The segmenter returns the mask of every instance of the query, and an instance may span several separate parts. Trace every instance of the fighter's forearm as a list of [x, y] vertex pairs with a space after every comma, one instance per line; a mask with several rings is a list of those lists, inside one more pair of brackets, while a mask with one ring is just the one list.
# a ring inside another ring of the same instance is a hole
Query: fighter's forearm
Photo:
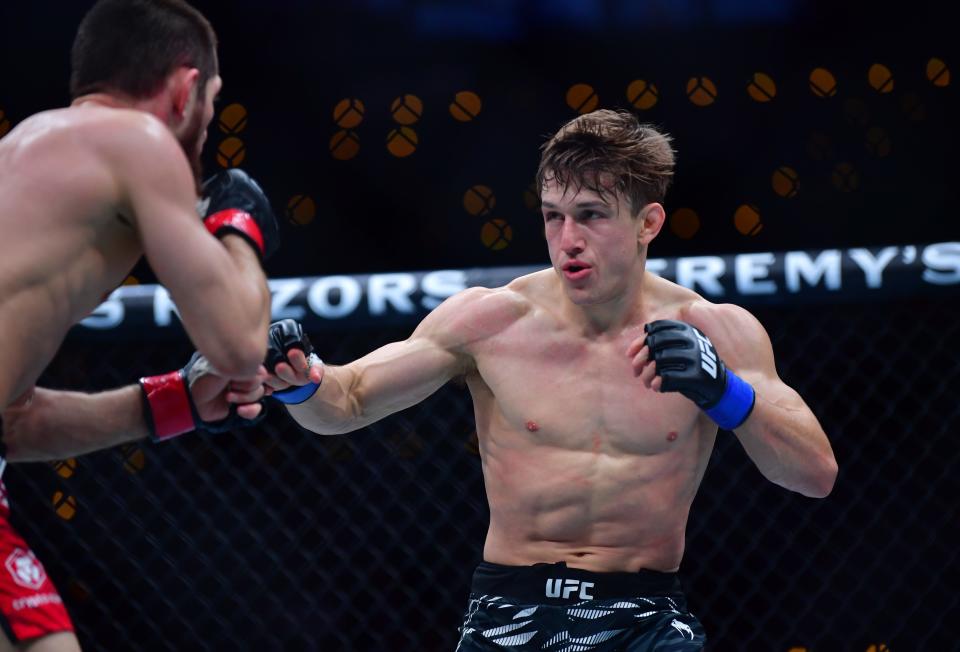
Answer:
[[805, 405], [796, 406], [789, 402], [768, 400], [758, 390], [753, 411], [747, 421], [734, 431], [747, 453], [765, 477], [776, 484], [810, 497], [826, 497], [832, 490], [837, 473], [837, 464], [828, 439], [814, 416]]
[[[220, 315], [216, 323], [217, 328], [204, 330], [217, 335], [204, 338], [203, 346], [197, 341], [204, 333], [190, 333], [200, 350], [222, 374], [229, 377], [252, 377], [264, 358], [266, 347], [266, 334], [270, 319], [270, 308], [271, 298], [266, 279], [254, 250], [240, 236], [228, 235], [221, 240], [231, 262], [228, 273], [224, 275], [228, 280], [224, 295], [230, 297], [229, 307], [219, 307]], [[206, 316], [203, 323], [209, 325], [210, 317]]]
[[359, 402], [352, 391], [353, 381], [351, 372], [344, 367], [337, 367], [326, 365], [322, 382], [314, 395], [304, 403], [287, 405], [290, 415], [303, 427], [318, 434], [330, 435], [343, 434], [359, 429], [369, 424], [373, 420], [365, 420]]
[[93, 394], [37, 388], [31, 402], [27, 405], [8, 409], [3, 415], [3, 439], [7, 449], [7, 459], [12, 462], [48, 461], [79, 455], [146, 437], [148, 432], [144, 419], [141, 390], [136, 384], [117, 389]]

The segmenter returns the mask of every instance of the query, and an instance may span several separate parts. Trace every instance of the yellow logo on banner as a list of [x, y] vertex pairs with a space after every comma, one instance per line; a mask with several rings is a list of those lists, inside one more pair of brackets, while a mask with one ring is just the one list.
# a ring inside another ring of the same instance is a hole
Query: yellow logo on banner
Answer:
[[391, 105], [391, 113], [393, 118], [398, 124], [405, 125], [410, 125], [414, 124], [421, 118], [423, 111], [423, 105], [421, 99], [414, 95], [407, 94], [396, 98]]
[[570, 87], [566, 94], [566, 102], [569, 107], [580, 114], [588, 113], [596, 109], [599, 103], [599, 99], [592, 86], [582, 83], [578, 83]]
[[657, 87], [655, 85], [644, 80], [634, 80], [628, 86], [626, 92], [627, 99], [632, 106], [638, 109], [645, 110], [652, 108], [657, 103], [659, 95]]
[[245, 129], [247, 125], [248, 117], [246, 108], [240, 104], [234, 103], [225, 107], [220, 114], [218, 125], [221, 131], [227, 134], [235, 134], [239, 133]]
[[390, 131], [387, 137], [387, 149], [393, 155], [399, 158], [403, 158], [409, 156], [415, 152], [418, 144], [418, 138], [416, 132], [405, 125]]
[[755, 101], [763, 103], [771, 101], [775, 97], [777, 92], [776, 85], [772, 78], [767, 74], [760, 72], [756, 72], [747, 86], [747, 91], [750, 97]]
[[294, 224], [301, 226], [309, 224], [314, 220], [316, 212], [316, 206], [314, 200], [310, 197], [306, 195], [295, 195], [288, 201], [287, 208], [287, 214], [288, 220]]
[[496, 205], [496, 198], [491, 188], [483, 185], [475, 185], [467, 190], [464, 194], [463, 199], [463, 205], [465, 209], [469, 214], [477, 216], [489, 214]]
[[809, 86], [811, 90], [816, 96], [825, 98], [834, 96], [837, 92], [837, 83], [833, 74], [827, 69], [819, 67], [810, 72], [809, 79]]
[[485, 246], [494, 251], [498, 251], [506, 248], [512, 240], [513, 235], [512, 228], [505, 220], [499, 219], [493, 219], [484, 224], [481, 230], [481, 240]]
[[675, 210], [670, 217], [669, 223], [671, 231], [678, 237], [682, 239], [690, 239], [697, 233], [700, 227], [700, 219], [697, 213], [693, 209], [682, 207]]
[[774, 192], [781, 197], [790, 198], [796, 196], [799, 186], [798, 173], [793, 168], [786, 166], [781, 166], [773, 172], [771, 181]]
[[453, 118], [461, 122], [469, 122], [476, 118], [479, 114], [482, 108], [482, 102], [479, 96], [475, 93], [471, 91], [461, 91], [455, 94], [454, 100], [449, 106], [449, 110]]
[[734, 223], [735, 227], [741, 234], [753, 236], [757, 235], [762, 229], [761, 217], [758, 209], [755, 205], [749, 204], [743, 204], [735, 211], [734, 218]]
[[239, 166], [245, 158], [246, 154], [246, 147], [242, 140], [236, 137], [232, 136], [225, 139], [219, 146], [216, 157], [219, 164], [225, 168], [233, 168]]
[[349, 160], [353, 158], [358, 154], [360, 146], [359, 137], [354, 131], [344, 129], [337, 132], [331, 137], [329, 148], [334, 159], [339, 160]]
[[333, 111], [333, 118], [335, 123], [343, 129], [352, 129], [359, 125], [363, 120], [365, 111], [363, 103], [359, 99], [353, 98], [345, 98], [336, 104]]
[[708, 106], [714, 103], [718, 93], [715, 84], [707, 77], [693, 77], [688, 80], [686, 87], [686, 92], [689, 99], [694, 105], [703, 107]]

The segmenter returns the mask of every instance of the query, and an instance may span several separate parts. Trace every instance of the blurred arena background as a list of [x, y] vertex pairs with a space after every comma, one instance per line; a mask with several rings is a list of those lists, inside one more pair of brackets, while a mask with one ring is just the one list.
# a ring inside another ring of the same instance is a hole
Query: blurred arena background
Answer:
[[[236, 0], [228, 3], [195, 2], [218, 30], [224, 88], [207, 144], [206, 170], [240, 165], [261, 182], [281, 217], [284, 245], [266, 267], [274, 281], [275, 316], [304, 318], [323, 358], [337, 364], [408, 334], [422, 313], [463, 284], [501, 284], [520, 271], [548, 264], [532, 180], [543, 138], [578, 113], [602, 107], [630, 109], [673, 134], [679, 155], [676, 181], [667, 198], [668, 224], [651, 248], [664, 274], [692, 285], [713, 300], [733, 300], [752, 309], [771, 333], [782, 377], [804, 395], [830, 436], [841, 468], [836, 490], [826, 501], [807, 500], [765, 482], [730, 435], [722, 434], [691, 514], [682, 578], [714, 650], [897, 651], [960, 649], [957, 509], [960, 417], [960, 227], [957, 220], [956, 27], [934, 6], [755, 0], [630, 1], [626, 0], [356, 0], [350, 3]], [[18, 465], [6, 471], [15, 521], [63, 593], [86, 650], [452, 650], [487, 523], [471, 407], [465, 389], [452, 383], [423, 404], [349, 437], [320, 438], [301, 431], [277, 408], [259, 430], [125, 447], [51, 465]], [[137, 267], [125, 287], [72, 334], [42, 382], [60, 388], [102, 389], [181, 366], [191, 351], [147, 269]], [[69, 47], [78, 21], [91, 3], [6, 0], [0, 8], [0, 138], [28, 114], [68, 102]]]

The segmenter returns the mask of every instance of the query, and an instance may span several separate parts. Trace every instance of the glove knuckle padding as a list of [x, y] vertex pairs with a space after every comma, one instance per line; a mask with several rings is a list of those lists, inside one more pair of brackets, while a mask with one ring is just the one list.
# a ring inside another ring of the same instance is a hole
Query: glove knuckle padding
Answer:
[[301, 349], [307, 357], [314, 352], [314, 348], [299, 322], [292, 319], [285, 319], [274, 323], [269, 326], [267, 355], [265, 365], [270, 373], [275, 374], [276, 365], [282, 362], [289, 362], [286, 353], [292, 348]]
[[[266, 402], [260, 399], [261, 411], [255, 419], [247, 419], [238, 415], [236, 403], [230, 405], [227, 417], [216, 421], [206, 421], [201, 418], [192, 399], [191, 392], [191, 407], [198, 430], [213, 434], [217, 434], [255, 425], [262, 421], [266, 414]], [[189, 391], [194, 381], [202, 375], [216, 372], [207, 359], [198, 352], [194, 353], [181, 372], [186, 382]]]
[[[258, 226], [263, 239], [263, 259], [268, 258], [279, 246], [279, 226], [269, 200], [257, 182], [240, 169], [234, 168], [218, 173], [203, 183], [200, 193], [208, 202], [204, 218], [211, 216], [228, 209], [242, 210], [251, 216]], [[239, 232], [241, 236], [246, 234]]]
[[649, 334], [672, 330], [682, 329], [687, 326], [685, 323], [674, 320], [656, 320], [645, 325], [645, 331]]
[[247, 419], [239, 415], [237, 411], [237, 405], [232, 404], [229, 409], [228, 416], [223, 419], [216, 421], [198, 421], [199, 424], [198, 429], [212, 434], [216, 434], [231, 431], [237, 429], [251, 427], [258, 424], [265, 418], [267, 409], [266, 402], [261, 399], [259, 402], [261, 409], [258, 415], [252, 419]]
[[658, 320], [646, 325], [645, 329], [648, 333], [646, 342], [657, 365], [656, 370], [661, 379], [660, 389], [665, 392], [678, 391], [701, 407], [708, 406], [720, 400], [725, 386], [724, 367], [708, 338], [699, 330], [687, 323], [671, 320]]

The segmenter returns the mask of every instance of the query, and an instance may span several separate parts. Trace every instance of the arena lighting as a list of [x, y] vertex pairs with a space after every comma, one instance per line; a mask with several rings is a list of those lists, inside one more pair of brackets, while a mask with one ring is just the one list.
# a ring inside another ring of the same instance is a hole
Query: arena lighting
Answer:
[[[765, 252], [649, 259], [646, 269], [694, 290], [709, 300], [754, 305], [791, 305], [809, 302], [849, 302], [892, 299], [935, 294], [956, 294], [960, 287], [960, 242], [945, 242], [921, 245], [894, 245], [882, 247]], [[270, 279], [273, 319], [293, 318], [302, 322], [308, 330], [413, 325], [446, 298], [471, 286], [497, 287], [544, 266], [524, 266]], [[183, 335], [174, 304], [165, 288], [157, 285], [135, 285], [118, 287], [93, 313], [72, 330], [72, 335], [87, 336], [108, 333], [112, 337], [160, 338]]]

